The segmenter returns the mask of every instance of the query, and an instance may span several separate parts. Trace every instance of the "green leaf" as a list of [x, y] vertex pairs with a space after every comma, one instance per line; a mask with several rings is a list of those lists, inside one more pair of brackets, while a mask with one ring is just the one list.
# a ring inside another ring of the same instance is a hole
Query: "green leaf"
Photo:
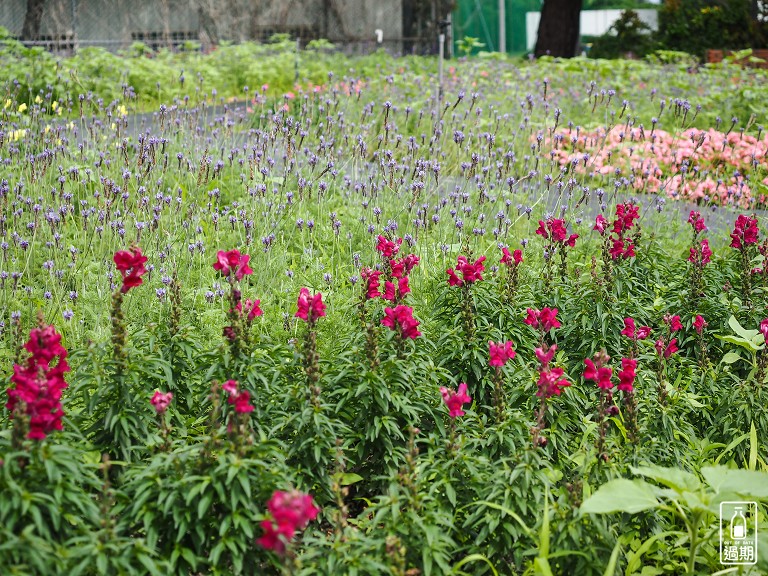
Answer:
[[700, 472], [708, 484], [717, 494], [737, 494], [746, 497], [763, 500], [768, 500], [768, 473], [750, 470], [738, 469], [730, 469], [723, 466], [703, 467]]
[[617, 541], [615, 545], [608, 563], [604, 572], [604, 576], [614, 576], [620, 550], [621, 542]]
[[635, 474], [641, 475], [652, 479], [679, 492], [686, 490], [696, 490], [700, 488], [701, 484], [698, 478], [693, 474], [677, 468], [669, 468], [658, 466], [643, 466], [639, 467], [630, 467], [630, 470]]
[[659, 503], [653, 491], [653, 487], [643, 480], [616, 479], [608, 482], [602, 486], [588, 499], [582, 505], [580, 510], [584, 513], [605, 514], [619, 512], [635, 513], [657, 507]]
[[741, 359], [740, 353], [736, 352], [727, 352], [723, 357], [721, 361], [722, 363], [731, 364]]

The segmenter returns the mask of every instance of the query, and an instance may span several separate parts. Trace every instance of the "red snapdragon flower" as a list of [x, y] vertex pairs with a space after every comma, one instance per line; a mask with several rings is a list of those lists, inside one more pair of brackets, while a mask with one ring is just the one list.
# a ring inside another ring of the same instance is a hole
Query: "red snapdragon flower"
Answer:
[[695, 233], [697, 234], [707, 229], [700, 212], [696, 211], [691, 211], [687, 222], [691, 225]]
[[510, 253], [509, 249], [503, 246], [502, 251], [503, 255], [499, 263], [509, 266], [515, 265], [516, 266], [523, 262], [522, 251], [519, 249], [514, 250], [514, 252]]
[[387, 300], [394, 302], [398, 297], [401, 298], [412, 291], [409, 286], [409, 278], [406, 276], [398, 279], [397, 287], [394, 283], [387, 281], [385, 283], [385, 291], [382, 297]]
[[326, 305], [322, 301], [322, 293], [311, 295], [307, 287], [302, 287], [298, 296], [297, 305], [298, 309], [294, 316], [304, 320], [312, 324], [319, 318], [325, 316]]
[[553, 241], [561, 243], [565, 241], [567, 237], [567, 230], [565, 226], [565, 222], [563, 219], [549, 218], [545, 221], [539, 220], [539, 227], [535, 233], [542, 236], [543, 238], [547, 239], [551, 238]]
[[441, 386], [440, 391], [444, 401], [449, 410], [449, 414], [450, 418], [454, 419], [459, 416], [463, 416], [465, 413], [463, 410], [463, 405], [472, 401], [471, 397], [467, 393], [467, 387], [466, 383], [459, 383], [458, 392]]
[[[693, 325], [694, 328], [698, 334], [701, 334], [703, 330], [708, 324], [705, 320], [702, 315], [696, 315]], [[766, 329], [768, 330], [768, 325], [766, 325]], [[762, 328], [762, 323], [761, 326]]]
[[758, 226], [758, 220], [754, 217], [748, 217], [743, 215], [739, 215], [735, 223], [733, 232], [729, 235], [732, 239], [730, 247], [741, 250], [747, 245], [758, 243], [758, 237], [759, 233]]
[[622, 370], [618, 373], [619, 381], [618, 390], [626, 392], [633, 392], [633, 386], [636, 375], [635, 371], [637, 366], [637, 359], [622, 358]]
[[699, 251], [695, 246], [690, 248], [688, 261], [695, 264], [698, 262], [703, 266], [711, 262], [711, 257], [713, 253], [709, 246], [708, 239], [702, 239], [700, 249]]
[[117, 269], [121, 273], [123, 281], [121, 292], [126, 293], [132, 288], [142, 284], [142, 277], [146, 272], [144, 265], [147, 261], [146, 257], [142, 255], [141, 250], [137, 247], [132, 247], [127, 251], [119, 251], [114, 254], [113, 259]]
[[290, 492], [275, 491], [269, 501], [267, 507], [272, 519], [263, 520], [260, 525], [264, 531], [264, 535], [256, 540], [265, 549], [276, 551], [279, 555], [284, 553], [286, 543], [293, 538], [297, 530], [305, 528], [309, 522], [317, 518], [320, 509], [314, 504], [312, 496], [295, 490]]
[[[31, 353], [24, 366], [15, 363], [10, 380], [13, 386], [7, 389], [8, 399], [6, 406], [12, 419], [19, 402], [23, 403], [25, 416], [29, 419], [29, 429], [26, 437], [33, 440], [44, 440], [48, 434], [54, 430], [62, 430], [63, 409], [60, 402], [63, 389], [68, 387], [63, 375], [71, 369], [66, 361], [67, 351], [61, 344], [61, 335], [56, 332], [52, 325], [31, 330], [29, 339], [24, 348]], [[50, 364], [56, 359], [55, 366]]]
[[239, 281], [246, 275], [250, 275], [253, 271], [249, 266], [249, 262], [250, 256], [246, 254], [241, 254], [236, 248], [227, 252], [221, 251], [217, 251], [217, 259], [212, 266], [215, 270], [220, 271], [223, 276], [228, 277], [234, 272], [235, 279]]
[[241, 316], [244, 313], [248, 322], [252, 322], [255, 317], [263, 316], [263, 312], [260, 308], [260, 300], [245, 299], [245, 305], [243, 306], [242, 302], [238, 302], [235, 308]]
[[377, 236], [378, 242], [376, 250], [380, 252], [384, 257], [389, 258], [397, 254], [402, 243], [403, 239], [399, 238], [394, 242], [389, 240], [382, 235]]
[[255, 409], [250, 403], [250, 392], [243, 390], [239, 390], [239, 383], [235, 380], [230, 379], [222, 384], [222, 388], [228, 395], [228, 403], [234, 406], [235, 413], [249, 413]]
[[381, 319], [381, 324], [388, 327], [394, 331], [398, 330], [403, 338], [407, 338], [414, 339], [422, 334], [418, 329], [420, 322], [413, 317], [413, 308], [403, 305], [399, 305], [394, 308], [388, 307], [385, 308], [385, 317]]
[[670, 316], [672, 315], [666, 315], [664, 318], [664, 322], [669, 325], [671, 333], [672, 332], [678, 331], [684, 328], [680, 320], [680, 316], [678, 315]]
[[612, 368], [603, 366], [597, 367], [591, 359], [585, 359], [584, 362], [587, 367], [583, 374], [583, 378], [587, 380], [592, 380], [596, 382], [598, 387], [604, 390], [610, 390], [613, 386], [613, 382], [611, 381], [612, 375]]
[[549, 398], [555, 395], [560, 395], [563, 388], [570, 386], [570, 384], [567, 380], [562, 378], [564, 371], [562, 368], [551, 368], [547, 367], [540, 370], [539, 377], [537, 384], [538, 388], [535, 396]]
[[374, 299], [381, 296], [380, 287], [380, 277], [382, 273], [381, 271], [374, 271], [369, 268], [364, 268], [361, 273], [363, 279], [366, 283], [367, 288], [366, 297], [368, 299]]
[[604, 235], [608, 225], [608, 221], [602, 214], [598, 214], [596, 218], [595, 225], [592, 229], [598, 231], [600, 235]]
[[562, 324], [556, 319], [558, 309], [545, 307], [541, 311], [529, 308], [527, 310], [527, 315], [524, 321], [524, 323], [529, 325], [535, 329], [540, 329], [545, 333], [554, 328], [559, 328]]
[[763, 320], [762, 320], [759, 327], [759, 330], [766, 340], [768, 343], [768, 318], [767, 318]]
[[398, 260], [390, 260], [391, 277], [399, 279], [408, 275], [412, 270], [420, 261], [419, 257], [414, 254], [408, 254], [408, 255]]
[[152, 405], [155, 409], [158, 414], [162, 414], [166, 411], [172, 400], [173, 396], [172, 392], [163, 393], [159, 391], [156, 391], [150, 401]]
[[546, 367], [551, 361], [553, 359], [557, 349], [557, 345], [551, 345], [548, 349], [540, 348], [535, 348], [535, 354], [540, 363], [541, 363], [542, 367]]
[[634, 225], [635, 220], [639, 219], [639, 206], [632, 203], [616, 204], [616, 215], [613, 226], [613, 232], [620, 237], [623, 237], [624, 232], [631, 229]]
[[230, 395], [237, 393], [239, 383], [235, 380], [230, 379], [226, 381], [222, 384], [222, 389]]
[[489, 341], [489, 365], [495, 367], [503, 367], [507, 361], [512, 359], [516, 356], [516, 352], [512, 349], [513, 343], [509, 341], [502, 343], [501, 342], [497, 344], [492, 341]]
[[649, 337], [652, 329], [648, 326], [644, 326], [636, 330], [635, 322], [633, 318], [629, 317], [624, 319], [625, 328], [620, 333], [632, 340], [637, 341], [643, 340]]
[[609, 251], [612, 259], [617, 259], [619, 258], [628, 259], [635, 256], [634, 246], [632, 242], [629, 238], [615, 237], [617, 238], [611, 238], [612, 246]]
[[677, 346], [677, 338], [672, 338], [669, 343], [665, 345], [664, 340], [660, 339], [656, 341], [655, 346], [657, 353], [667, 359], [679, 350]]

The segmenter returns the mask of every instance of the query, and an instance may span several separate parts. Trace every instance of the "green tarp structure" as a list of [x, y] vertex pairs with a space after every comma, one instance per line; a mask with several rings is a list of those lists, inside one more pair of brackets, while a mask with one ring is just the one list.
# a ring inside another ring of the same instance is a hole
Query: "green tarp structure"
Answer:
[[[458, 0], [456, 8], [452, 14], [452, 26], [453, 54], [460, 54], [456, 44], [465, 37], [477, 38], [486, 46], [479, 50], [490, 51], [499, 51], [499, 0]], [[526, 51], [526, 12], [539, 11], [541, 7], [541, 0], [505, 0], [506, 21], [506, 52], [519, 54]]]

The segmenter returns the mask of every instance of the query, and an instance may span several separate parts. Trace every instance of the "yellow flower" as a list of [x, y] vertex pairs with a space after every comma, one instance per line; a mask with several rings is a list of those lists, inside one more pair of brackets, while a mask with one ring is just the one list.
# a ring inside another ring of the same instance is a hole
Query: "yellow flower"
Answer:
[[38, 95], [37, 95], [34, 101], [37, 104], [41, 104], [42, 102], [42, 98]]
[[115, 130], [116, 126], [117, 125], [113, 122], [112, 124], [111, 122], [111, 129], [114, 130]]
[[14, 142], [22, 138], [27, 135], [27, 130], [25, 129], [21, 129], [19, 130], [15, 130], [10, 132], [10, 141]]
[[118, 108], [118, 114], [123, 117], [127, 116], [127, 111], [125, 106], [124, 105], [120, 105]]
[[26, 103], [22, 103], [18, 108], [18, 112], [22, 113], [23, 112], [27, 110], [27, 105]]
[[59, 105], [57, 101], [53, 101], [51, 106], [53, 111], [56, 111]]
[[10, 107], [12, 103], [12, 101], [11, 99], [7, 99], [5, 102], [4, 109], [6, 109]]

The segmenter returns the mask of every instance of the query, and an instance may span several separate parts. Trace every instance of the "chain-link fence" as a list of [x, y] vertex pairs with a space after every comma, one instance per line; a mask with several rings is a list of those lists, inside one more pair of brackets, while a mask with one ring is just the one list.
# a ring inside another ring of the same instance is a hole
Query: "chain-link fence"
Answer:
[[195, 49], [209, 51], [222, 42], [267, 41], [277, 33], [298, 39], [302, 47], [313, 40], [326, 39], [342, 51], [352, 54], [365, 54], [382, 49], [394, 54], [431, 53], [436, 50], [436, 36], [422, 10], [413, 9], [436, 0], [1, 0], [0, 5], [0, 26], [9, 30], [11, 36], [29, 45], [39, 45], [55, 53], [67, 55], [81, 47], [96, 46], [117, 52], [139, 41], [151, 49]]

